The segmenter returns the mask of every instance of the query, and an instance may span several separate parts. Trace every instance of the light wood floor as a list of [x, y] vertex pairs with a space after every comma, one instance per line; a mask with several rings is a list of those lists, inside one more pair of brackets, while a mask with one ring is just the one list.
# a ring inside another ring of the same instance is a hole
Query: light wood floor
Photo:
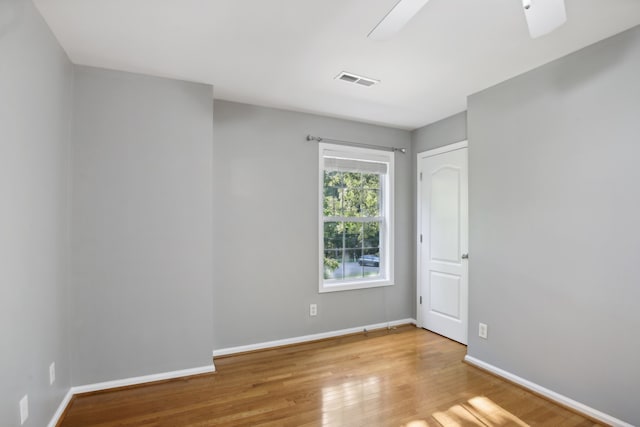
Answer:
[[62, 422], [61, 427], [120, 426], [321, 426], [505, 426], [543, 425], [550, 426], [593, 426], [593, 422], [462, 362], [467, 347], [413, 326], [405, 326], [396, 330], [370, 332], [368, 336], [358, 335], [216, 359], [216, 373], [108, 392], [79, 396], [73, 402]]

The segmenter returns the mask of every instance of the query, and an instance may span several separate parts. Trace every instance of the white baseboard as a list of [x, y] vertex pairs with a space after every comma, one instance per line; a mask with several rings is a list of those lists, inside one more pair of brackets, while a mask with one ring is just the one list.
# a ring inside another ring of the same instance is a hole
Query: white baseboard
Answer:
[[215, 367], [212, 363], [212, 365], [187, 369], [149, 375], [110, 381], [98, 383], [72, 387], [73, 394], [78, 394], [103, 390], [152, 382], [183, 377], [188, 376], [206, 373], [215, 372]]
[[54, 415], [48, 425], [48, 427], [55, 427], [74, 395], [91, 392], [106, 390], [114, 388], [141, 384], [158, 381], [183, 377], [206, 373], [215, 372], [215, 366], [212, 361], [211, 365], [187, 369], [135, 377], [78, 386], [71, 387], [63, 399]]
[[530, 381], [471, 356], [467, 355], [464, 359], [467, 363], [485, 370], [498, 376], [506, 379], [521, 386], [573, 410], [614, 427], [633, 427], [632, 425], [607, 414], [548, 389]]
[[364, 329], [371, 330], [380, 329], [397, 326], [405, 324], [416, 324], [416, 319], [402, 319], [399, 320], [362, 326], [339, 330], [302, 336], [271, 341], [253, 344], [231, 347], [215, 350], [212, 352], [214, 357], [270, 348], [318, 340], [346, 335], [362, 332]]
[[61, 402], [54, 415], [46, 427], [55, 427], [59, 421], [62, 415], [72, 399], [73, 393], [71, 389], [69, 389]]

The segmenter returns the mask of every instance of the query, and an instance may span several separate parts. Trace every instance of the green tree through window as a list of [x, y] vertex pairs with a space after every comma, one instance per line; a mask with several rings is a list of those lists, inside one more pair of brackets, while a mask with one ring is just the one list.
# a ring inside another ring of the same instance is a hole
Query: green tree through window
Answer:
[[324, 215], [327, 220], [324, 224], [324, 232], [325, 252], [324, 256], [325, 270], [325, 279], [342, 279], [379, 276], [380, 252], [380, 222], [382, 216], [380, 210], [380, 175], [371, 173], [328, 171], [324, 171]]

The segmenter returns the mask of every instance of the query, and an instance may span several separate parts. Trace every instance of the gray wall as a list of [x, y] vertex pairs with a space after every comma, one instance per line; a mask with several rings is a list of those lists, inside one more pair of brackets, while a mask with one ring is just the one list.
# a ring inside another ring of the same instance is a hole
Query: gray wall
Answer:
[[75, 74], [73, 145], [72, 252], [72, 288], [73, 384], [77, 385], [207, 365], [211, 364], [213, 327], [212, 216], [212, 86], [77, 66]]
[[[68, 223], [69, 187], [68, 183], [71, 104], [72, 66], [30, 1], [2, 1], [0, 5], [0, 327], [1, 346], [0, 357], [0, 423], [3, 427], [20, 425], [18, 401], [28, 393], [30, 405], [29, 426], [43, 426], [47, 424], [70, 386], [69, 350], [67, 328], [67, 295], [69, 230]], [[49, 385], [48, 367], [51, 362], [56, 362], [56, 383]]]
[[640, 169], [637, 164], [640, 157], [640, 26], [631, 30], [469, 97], [470, 215], [470, 330], [476, 332], [478, 321], [489, 324], [488, 341], [470, 333], [468, 354], [633, 424], [639, 425], [640, 370], [638, 366], [640, 317], [638, 306], [640, 299], [640, 229], [637, 222], [640, 217]]
[[413, 131], [411, 135], [412, 147], [415, 154], [465, 140], [467, 139], [467, 112], [464, 111]]
[[[307, 134], [410, 148], [410, 132], [347, 121], [216, 100], [214, 120], [214, 197], [216, 201], [214, 235], [215, 302], [214, 306], [215, 344], [216, 349], [286, 338], [411, 317], [414, 288], [411, 272], [413, 268], [411, 226], [411, 155], [396, 154], [395, 213], [396, 246], [395, 251], [395, 285], [390, 287], [318, 294], [318, 145], [304, 140]], [[318, 317], [309, 317], [309, 303], [318, 303]]]

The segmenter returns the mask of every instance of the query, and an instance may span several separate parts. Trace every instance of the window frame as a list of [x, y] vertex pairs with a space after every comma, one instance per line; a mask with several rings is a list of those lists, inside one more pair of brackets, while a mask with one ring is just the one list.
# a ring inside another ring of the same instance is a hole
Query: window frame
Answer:
[[[395, 157], [394, 153], [373, 149], [325, 143], [319, 143], [318, 153], [319, 165], [318, 184], [318, 199], [319, 203], [318, 210], [319, 217], [318, 222], [319, 251], [318, 255], [319, 265], [319, 293], [364, 289], [394, 285], [394, 228], [394, 191], [395, 171], [394, 167]], [[324, 274], [324, 226], [325, 222], [324, 209], [324, 157], [337, 157], [358, 160], [382, 162], [387, 164], [387, 173], [381, 176], [381, 197], [380, 246], [380, 276], [373, 278], [343, 279], [329, 283], [325, 283]]]

